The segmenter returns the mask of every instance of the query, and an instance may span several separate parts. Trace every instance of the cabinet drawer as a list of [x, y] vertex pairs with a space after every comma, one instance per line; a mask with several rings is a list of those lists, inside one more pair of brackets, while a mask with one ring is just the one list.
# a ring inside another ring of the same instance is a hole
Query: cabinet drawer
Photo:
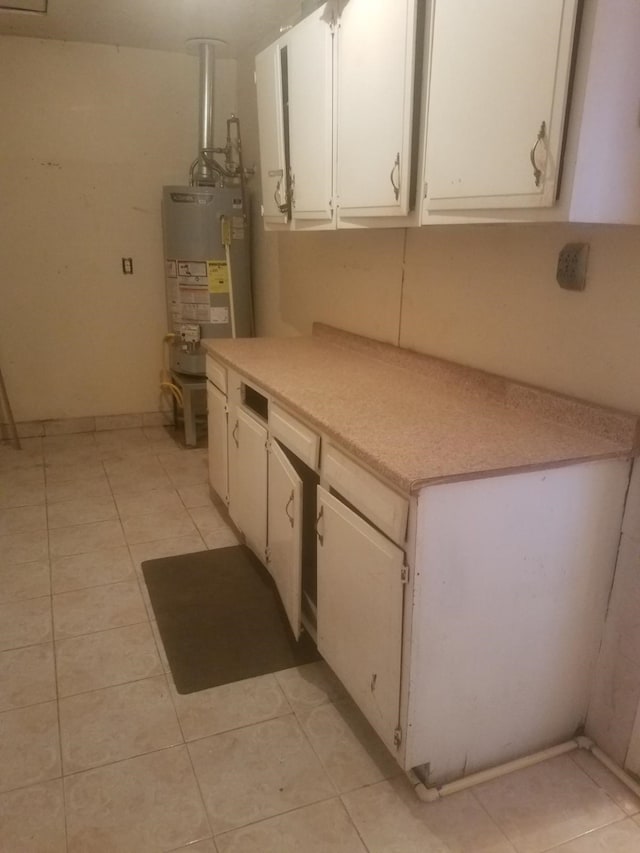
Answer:
[[329, 445], [323, 450], [322, 463], [322, 476], [326, 482], [392, 540], [402, 546], [405, 539], [408, 511], [408, 500], [404, 498], [382, 483], [373, 475], [358, 465], [334, 447]]
[[269, 429], [272, 436], [276, 438], [310, 467], [315, 470], [318, 468], [320, 439], [318, 435], [282, 409], [277, 404], [272, 403], [269, 410]]
[[226, 369], [218, 362], [217, 362], [209, 354], [206, 359], [206, 371], [207, 377], [222, 393], [227, 394], [227, 376]]

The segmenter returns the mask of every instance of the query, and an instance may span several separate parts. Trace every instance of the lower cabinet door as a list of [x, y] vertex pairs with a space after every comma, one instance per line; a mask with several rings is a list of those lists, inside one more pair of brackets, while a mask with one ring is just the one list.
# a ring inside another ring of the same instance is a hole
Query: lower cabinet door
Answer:
[[269, 557], [267, 566], [277, 587], [294, 635], [298, 639], [300, 634], [301, 612], [301, 563], [302, 541], [302, 482], [276, 441], [272, 439], [268, 462], [268, 549]]
[[228, 497], [228, 477], [227, 460], [228, 456], [227, 443], [227, 399], [211, 382], [207, 382], [208, 439], [208, 455], [209, 481], [212, 488], [221, 499], [226, 502]]
[[267, 427], [240, 407], [236, 407], [229, 421], [229, 512], [234, 522], [244, 534], [247, 544], [261, 560], [265, 561], [267, 522], [267, 454], [266, 447]]
[[394, 752], [399, 716], [403, 603], [404, 588], [403, 575], [404, 556], [401, 550], [323, 488], [318, 486], [318, 518], [317, 639], [318, 649], [386, 745]]

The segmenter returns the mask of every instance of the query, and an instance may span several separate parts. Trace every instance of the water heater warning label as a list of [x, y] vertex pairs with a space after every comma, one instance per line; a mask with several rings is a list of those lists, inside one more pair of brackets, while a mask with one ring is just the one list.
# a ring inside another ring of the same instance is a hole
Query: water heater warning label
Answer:
[[229, 281], [228, 266], [226, 261], [213, 261], [211, 260], [206, 263], [207, 268], [208, 288], [210, 293], [229, 293]]
[[206, 264], [204, 261], [178, 261], [177, 266], [178, 278], [201, 278], [207, 275]]
[[212, 307], [210, 310], [210, 322], [213, 324], [229, 324], [229, 308], [225, 307]]

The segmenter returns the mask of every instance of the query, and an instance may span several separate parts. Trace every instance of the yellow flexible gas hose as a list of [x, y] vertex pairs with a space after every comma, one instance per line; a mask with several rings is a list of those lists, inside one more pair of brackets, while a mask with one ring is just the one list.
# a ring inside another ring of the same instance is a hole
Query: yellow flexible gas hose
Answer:
[[[171, 393], [180, 408], [184, 409], [184, 404], [182, 391], [176, 384], [171, 381], [171, 376], [166, 363], [165, 352], [167, 348], [163, 346], [163, 354], [160, 387], [163, 390]], [[174, 333], [167, 333], [163, 339], [163, 344], [167, 344], [173, 341], [178, 336]]]
[[160, 388], [169, 391], [173, 395], [180, 408], [184, 408], [183, 396], [181, 390], [178, 386], [171, 382], [160, 382]]

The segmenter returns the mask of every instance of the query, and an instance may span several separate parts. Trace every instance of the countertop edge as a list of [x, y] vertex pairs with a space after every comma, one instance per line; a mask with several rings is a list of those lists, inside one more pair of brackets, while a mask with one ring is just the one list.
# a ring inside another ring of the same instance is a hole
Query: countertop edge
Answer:
[[[312, 341], [320, 346], [353, 350], [371, 359], [416, 369], [416, 357], [420, 363], [468, 381], [463, 386], [471, 397], [489, 398], [512, 411], [530, 413], [542, 420], [600, 438], [619, 445], [618, 449], [609, 448], [587, 455], [551, 457], [534, 462], [458, 472], [430, 477], [408, 478], [362, 448], [348, 435], [344, 434], [299, 405], [267, 379], [216, 349], [217, 339], [202, 340], [203, 349], [228, 368], [245, 376], [269, 394], [289, 412], [336, 443], [350, 455], [374, 472], [396, 490], [405, 495], [415, 494], [427, 486], [530, 472], [600, 460], [632, 458], [637, 446], [638, 417], [630, 413], [605, 408], [592, 403], [561, 395], [437, 358], [379, 342], [321, 324], [314, 324], [314, 334], [290, 339]], [[280, 341], [289, 339], [278, 338], [248, 339], [249, 340]]]

